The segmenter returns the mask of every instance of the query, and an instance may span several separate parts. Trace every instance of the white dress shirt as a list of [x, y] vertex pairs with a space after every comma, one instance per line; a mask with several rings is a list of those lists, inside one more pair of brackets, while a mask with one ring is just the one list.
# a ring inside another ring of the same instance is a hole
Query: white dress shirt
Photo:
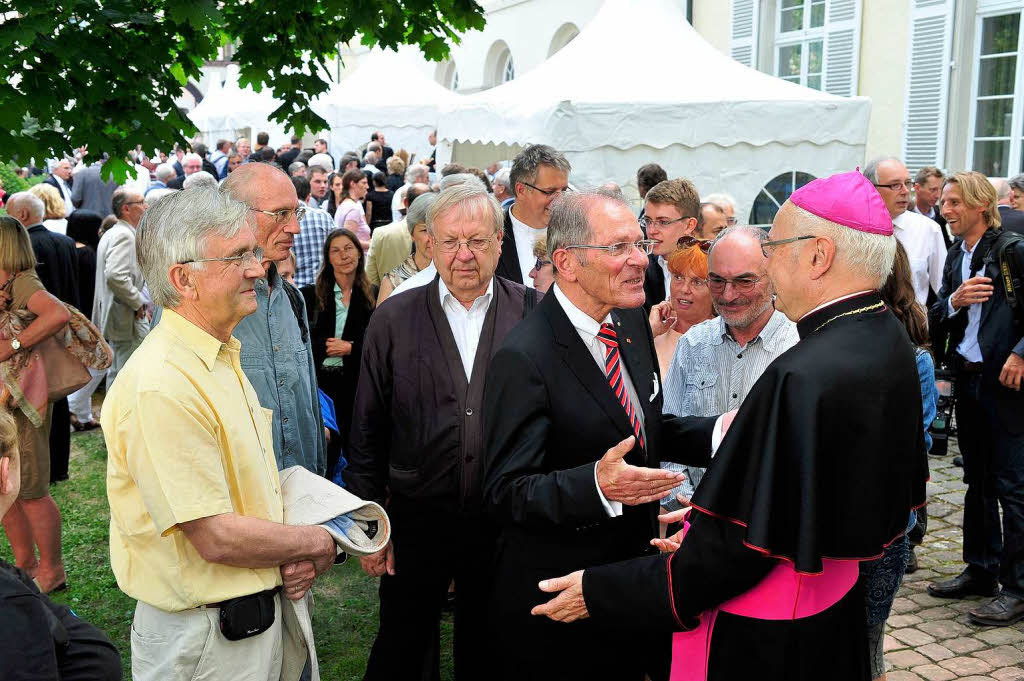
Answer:
[[405, 291], [409, 290], [429, 284], [437, 274], [437, 270], [432, 261], [426, 267], [397, 286], [391, 294], [393, 296]]
[[71, 215], [75, 209], [75, 207], [71, 199], [72, 191], [70, 186], [61, 178], [55, 175], [52, 176], [59, 186], [59, 190], [65, 205], [65, 218]]
[[658, 262], [662, 270], [664, 276], [665, 296], [665, 300], [671, 300], [671, 285], [673, 277], [672, 273], [669, 270], [666, 259], [662, 256], [658, 256]]
[[535, 242], [541, 237], [546, 236], [547, 228], [535, 229], [518, 220], [514, 214], [514, 210], [510, 209], [509, 214], [512, 225], [518, 260], [522, 275], [524, 285], [532, 287], [532, 279], [528, 276], [536, 261], [534, 250]]
[[[982, 362], [983, 358], [978, 338], [983, 303], [975, 303], [967, 306], [968, 320], [963, 339], [957, 346], [957, 352], [969, 362]], [[964, 254], [961, 265], [961, 272], [962, 282], [965, 282], [973, 276], [970, 266], [974, 251], [980, 240], [971, 249], [967, 248], [966, 241], [961, 241], [960, 247]], [[949, 317], [955, 316], [960, 311], [952, 306], [951, 297], [948, 303]]]
[[[598, 322], [575, 306], [555, 284], [550, 289], [592, 356], [599, 368], [602, 374], [606, 375], [605, 346], [597, 337], [603, 323], [613, 323], [609, 313], [602, 322]], [[622, 379], [628, 396], [632, 402], [641, 427], [641, 431], [646, 441], [645, 421], [643, 412], [624, 360], [620, 355], [620, 367]], [[610, 517], [622, 515], [622, 506], [621, 502], [607, 500], [604, 495], [597, 481], [597, 464], [595, 463], [594, 473], [597, 490], [603, 506]]]
[[895, 235], [907, 253], [911, 269], [912, 283], [917, 301], [926, 309], [929, 287], [937, 293], [941, 287], [942, 272], [946, 255], [946, 248], [939, 225], [928, 217], [908, 210], [893, 219]]
[[493, 276], [489, 283], [485, 294], [475, 299], [469, 310], [450, 292], [443, 279], [438, 278], [438, 286], [441, 305], [453, 334], [468, 382], [472, 376], [474, 361], [488, 308], [493, 297]]

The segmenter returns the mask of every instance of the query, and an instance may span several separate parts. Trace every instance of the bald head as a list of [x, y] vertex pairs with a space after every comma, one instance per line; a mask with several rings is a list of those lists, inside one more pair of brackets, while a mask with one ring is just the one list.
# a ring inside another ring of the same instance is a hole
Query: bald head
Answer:
[[998, 205], [1002, 205], [1011, 206], [1011, 187], [1008, 181], [1002, 178], [989, 178], [996, 191]]
[[9, 199], [5, 207], [8, 214], [18, 220], [26, 227], [41, 223], [45, 215], [45, 206], [42, 200], [38, 197], [28, 192], [19, 192], [12, 195]]
[[233, 199], [247, 205], [251, 210], [256, 222], [257, 240], [264, 252], [264, 260], [277, 262], [286, 258], [294, 242], [294, 235], [299, 234], [300, 228], [295, 211], [301, 206], [292, 179], [277, 167], [264, 163], [249, 163], [236, 168], [221, 185], [221, 191]]
[[227, 194], [233, 199], [250, 205], [270, 189], [278, 185], [282, 187], [286, 185], [294, 189], [290, 179], [286, 173], [276, 166], [261, 162], [244, 164], [236, 168], [221, 184], [221, 191]]

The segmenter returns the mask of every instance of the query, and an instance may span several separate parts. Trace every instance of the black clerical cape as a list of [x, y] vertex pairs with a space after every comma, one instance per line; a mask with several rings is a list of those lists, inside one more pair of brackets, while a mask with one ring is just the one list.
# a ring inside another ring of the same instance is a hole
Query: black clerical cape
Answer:
[[677, 552], [585, 570], [584, 597], [592, 618], [625, 627], [694, 630], [713, 618], [713, 637], [707, 636], [706, 676], [679, 675], [680, 669], [697, 660], [673, 660], [673, 679], [869, 679], [864, 597], [854, 583], [829, 606], [813, 615], [766, 619], [715, 611], [723, 604], [755, 593], [770, 572], [789, 571], [798, 587], [831, 566], [849, 571], [849, 561], [874, 559], [904, 531], [911, 509], [924, 504], [927, 475], [919, 383], [913, 348], [902, 326], [874, 292], [838, 301], [805, 317], [797, 324], [801, 341], [773, 362], [749, 392], [693, 499], [690, 528]]

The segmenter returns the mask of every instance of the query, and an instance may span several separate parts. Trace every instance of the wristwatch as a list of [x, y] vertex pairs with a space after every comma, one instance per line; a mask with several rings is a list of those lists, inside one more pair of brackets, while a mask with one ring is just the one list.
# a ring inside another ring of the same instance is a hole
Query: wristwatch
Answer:
[[10, 340], [11, 347], [15, 352], [20, 351], [22, 344], [16, 336]]

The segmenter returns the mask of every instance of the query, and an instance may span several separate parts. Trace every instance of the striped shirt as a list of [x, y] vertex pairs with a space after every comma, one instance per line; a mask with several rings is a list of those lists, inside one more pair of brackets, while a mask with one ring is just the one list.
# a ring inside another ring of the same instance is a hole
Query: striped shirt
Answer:
[[[738, 408], [749, 391], [770, 363], [778, 356], [797, 343], [799, 339], [796, 324], [788, 320], [782, 312], [775, 311], [760, 334], [741, 348], [729, 332], [723, 319], [717, 317], [692, 327], [679, 340], [664, 381], [664, 412], [678, 416], [715, 416]], [[704, 469], [686, 467], [688, 478], [679, 491], [688, 497], [700, 481]]]
[[299, 287], [314, 283], [316, 276], [321, 264], [323, 246], [329, 232], [334, 229], [334, 221], [328, 212], [322, 209], [307, 207], [306, 212], [300, 223], [300, 231], [294, 240], [293, 250], [296, 260], [295, 284]]

